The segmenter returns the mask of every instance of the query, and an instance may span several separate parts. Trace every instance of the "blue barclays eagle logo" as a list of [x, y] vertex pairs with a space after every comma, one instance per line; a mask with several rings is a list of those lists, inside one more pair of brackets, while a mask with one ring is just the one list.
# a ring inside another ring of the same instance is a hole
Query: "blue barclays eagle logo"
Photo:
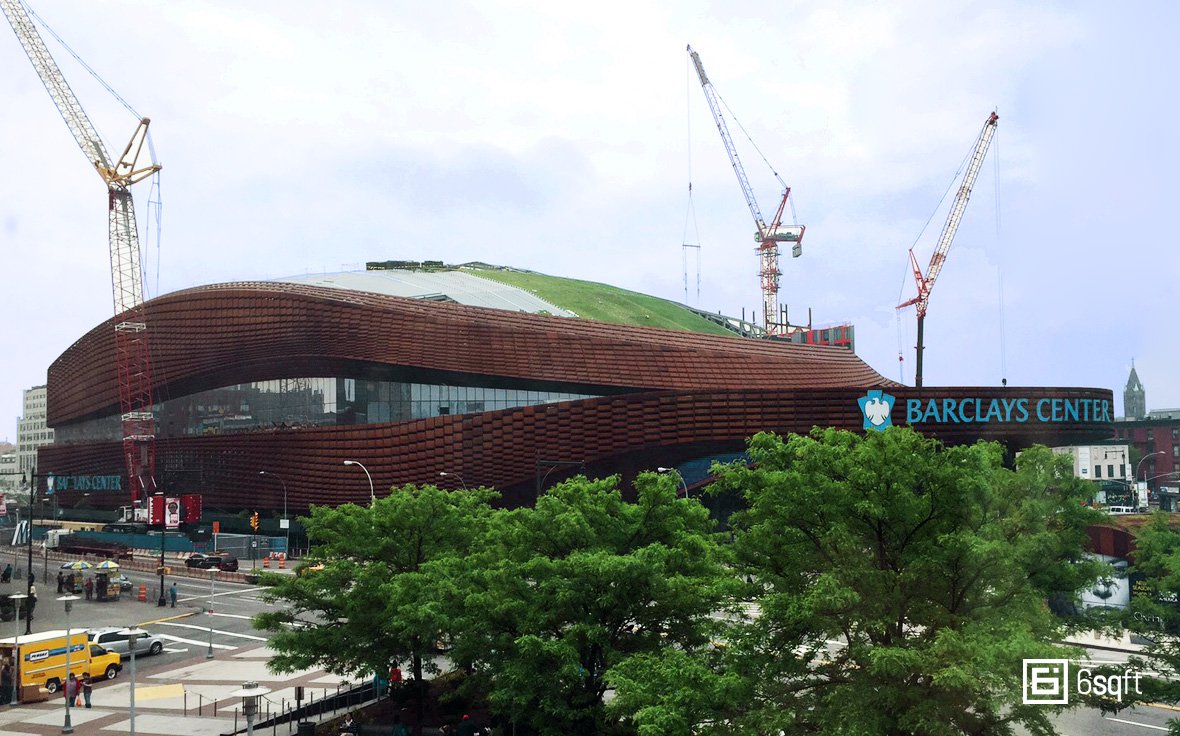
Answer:
[[891, 416], [895, 401], [895, 397], [880, 390], [869, 390], [866, 396], [858, 399], [858, 404], [864, 418], [863, 429], [867, 430], [871, 429], [883, 432], [886, 428], [893, 426]]

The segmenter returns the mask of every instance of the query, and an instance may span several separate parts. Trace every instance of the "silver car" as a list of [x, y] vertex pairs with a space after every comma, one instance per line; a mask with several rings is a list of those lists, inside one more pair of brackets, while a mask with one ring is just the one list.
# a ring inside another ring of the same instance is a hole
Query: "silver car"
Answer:
[[[129, 637], [124, 628], [120, 627], [105, 627], [94, 629], [88, 632], [88, 637], [91, 642], [100, 645], [109, 651], [118, 653], [123, 658], [130, 657]], [[133, 630], [137, 637], [136, 655], [141, 656], [148, 654], [153, 655], [161, 653], [164, 646], [162, 639], [142, 629]]]

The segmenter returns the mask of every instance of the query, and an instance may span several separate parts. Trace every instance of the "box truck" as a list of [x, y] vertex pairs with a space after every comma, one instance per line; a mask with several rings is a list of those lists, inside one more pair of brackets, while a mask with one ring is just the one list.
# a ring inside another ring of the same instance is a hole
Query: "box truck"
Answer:
[[69, 669], [79, 679], [88, 672], [93, 679], [115, 679], [122, 669], [120, 654], [106, 651], [101, 645], [89, 643], [87, 629], [74, 629], [69, 632], [67, 646], [67, 632], [63, 630], [39, 632], [30, 635], [0, 639], [0, 660], [6, 663], [16, 662], [16, 674], [21, 701], [38, 700], [37, 693], [42, 687], [51, 694], [59, 691], [67, 680], [66, 655], [69, 650]]

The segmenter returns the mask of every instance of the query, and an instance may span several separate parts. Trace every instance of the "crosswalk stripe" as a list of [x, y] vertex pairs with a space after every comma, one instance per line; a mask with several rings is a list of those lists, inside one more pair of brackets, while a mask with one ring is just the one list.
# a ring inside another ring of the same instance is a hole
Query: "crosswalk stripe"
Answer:
[[[213, 629], [213, 633], [225, 636], [243, 638], [258, 641], [269, 641], [266, 637], [259, 636]], [[210, 627], [190, 624], [185, 624], [172, 621], [167, 622], [162, 622], [158, 625], [193, 629], [208, 632]]]
[[[199, 646], [208, 646], [208, 642], [203, 642], [174, 636], [166, 634], [155, 634], [160, 638], [170, 641]], [[238, 648], [236, 646], [214, 643], [212, 648], [227, 650], [234, 650]]]

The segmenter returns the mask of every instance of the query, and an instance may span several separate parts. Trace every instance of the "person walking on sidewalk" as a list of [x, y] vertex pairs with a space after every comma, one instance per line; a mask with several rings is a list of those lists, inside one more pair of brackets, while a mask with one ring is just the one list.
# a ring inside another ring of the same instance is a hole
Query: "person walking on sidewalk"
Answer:
[[88, 672], [83, 674], [82, 687], [82, 693], [84, 700], [84, 708], [91, 708], [92, 686], [92, 682], [90, 674]]
[[90, 601], [93, 597], [94, 585], [94, 580], [92, 575], [91, 577], [87, 577], [84, 586], [85, 594], [85, 598]]
[[79, 693], [79, 683], [75, 675], [72, 671], [68, 677], [66, 685], [64, 689], [64, 696], [66, 701], [70, 706], [75, 705], [75, 701]]
[[175, 608], [176, 606], [178, 594], [177, 586], [175, 582], [173, 582], [170, 588], [169, 593], [172, 608]]

